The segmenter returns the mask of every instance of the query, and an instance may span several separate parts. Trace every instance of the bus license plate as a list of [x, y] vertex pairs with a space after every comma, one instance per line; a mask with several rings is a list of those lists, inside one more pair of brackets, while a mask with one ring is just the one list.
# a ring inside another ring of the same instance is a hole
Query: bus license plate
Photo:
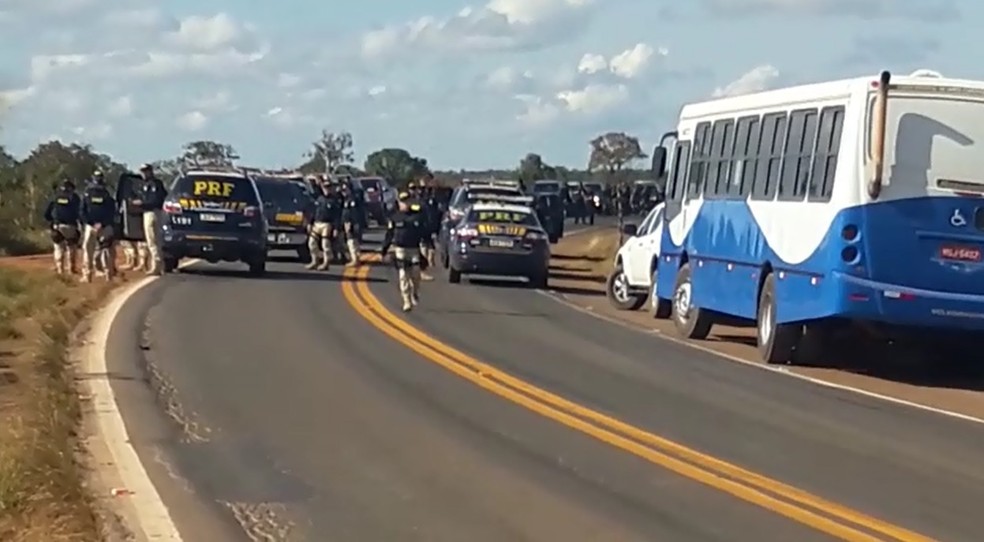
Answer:
[[200, 219], [205, 222], [209, 222], [218, 223], [225, 222], [225, 216], [221, 214], [216, 214], [202, 213], [200, 215]]
[[497, 248], [513, 248], [514, 244], [514, 241], [510, 239], [489, 239], [489, 246]]

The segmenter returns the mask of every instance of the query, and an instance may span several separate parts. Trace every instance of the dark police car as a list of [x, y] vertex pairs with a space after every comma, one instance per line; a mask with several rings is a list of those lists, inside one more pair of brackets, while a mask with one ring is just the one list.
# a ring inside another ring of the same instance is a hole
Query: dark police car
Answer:
[[267, 244], [269, 250], [285, 250], [296, 251], [300, 259], [305, 263], [309, 262], [311, 257], [307, 243], [307, 226], [310, 222], [314, 201], [303, 187], [304, 182], [302, 177], [295, 178], [287, 176], [257, 175], [254, 179], [264, 205], [264, 214], [268, 224]]
[[526, 277], [533, 288], [546, 288], [548, 283], [550, 251], [548, 237], [532, 209], [525, 205], [488, 202], [471, 205], [466, 214], [451, 231], [448, 245], [442, 255], [448, 274], [449, 283], [459, 283], [463, 274], [482, 274]]
[[195, 170], [182, 173], [174, 182], [164, 206], [165, 218], [163, 222], [163, 247], [165, 271], [173, 271], [182, 258], [200, 258], [212, 263], [223, 261], [246, 263], [252, 275], [262, 275], [266, 269], [268, 229], [262, 210], [262, 200], [253, 179], [245, 172]]

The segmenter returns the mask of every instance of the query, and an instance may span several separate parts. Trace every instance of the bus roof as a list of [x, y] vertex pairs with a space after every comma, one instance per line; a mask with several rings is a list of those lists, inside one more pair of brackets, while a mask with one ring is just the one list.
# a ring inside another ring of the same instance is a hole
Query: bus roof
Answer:
[[[801, 85], [694, 103], [683, 105], [680, 116], [681, 120], [706, 117], [785, 105], [792, 107], [826, 100], [845, 99], [855, 94], [866, 93], [877, 85], [880, 77], [876, 75]], [[916, 89], [925, 89], [930, 90], [934, 87], [944, 87], [950, 90], [964, 89], [984, 94], [984, 81], [944, 78], [937, 72], [921, 69], [907, 75], [892, 76], [891, 83], [892, 88], [900, 86]]]

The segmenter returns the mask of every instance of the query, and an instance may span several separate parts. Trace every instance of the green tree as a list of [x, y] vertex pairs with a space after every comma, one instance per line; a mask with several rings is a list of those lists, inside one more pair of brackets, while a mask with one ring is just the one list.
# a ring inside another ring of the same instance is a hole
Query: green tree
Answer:
[[556, 179], [558, 176], [558, 169], [545, 163], [540, 155], [535, 153], [529, 153], [521, 160], [518, 172], [518, 179], [529, 185], [538, 180], [551, 179]]
[[312, 149], [303, 155], [309, 160], [299, 168], [306, 174], [322, 173], [327, 174], [333, 174], [341, 166], [351, 164], [354, 160], [354, 154], [353, 150], [354, 143], [352, 135], [348, 132], [333, 133], [324, 128], [318, 140], [312, 143]]
[[603, 172], [611, 180], [619, 176], [627, 166], [638, 160], [646, 158], [647, 154], [643, 152], [638, 139], [623, 132], [610, 132], [599, 136], [589, 142], [591, 148], [588, 163], [588, 171], [593, 172]]
[[415, 178], [430, 172], [426, 159], [414, 156], [404, 149], [396, 148], [384, 148], [369, 154], [366, 159], [364, 169], [367, 174], [385, 178], [395, 185], [402, 188]]
[[240, 157], [234, 148], [230, 145], [218, 142], [206, 140], [200, 140], [187, 143], [182, 148], [182, 153], [178, 160], [183, 167], [232, 167]]

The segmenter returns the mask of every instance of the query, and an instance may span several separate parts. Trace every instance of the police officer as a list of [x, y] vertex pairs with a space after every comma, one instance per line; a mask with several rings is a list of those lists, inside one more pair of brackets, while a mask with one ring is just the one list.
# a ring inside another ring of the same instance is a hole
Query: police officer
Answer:
[[117, 209], [116, 201], [110, 193], [101, 172], [96, 172], [91, 183], [83, 193], [81, 208], [81, 218], [84, 228], [82, 239], [83, 259], [82, 280], [90, 283], [97, 261], [99, 266], [105, 273], [107, 280], [111, 280], [115, 275], [115, 251], [113, 247], [114, 235], [114, 224], [116, 219]]
[[342, 209], [341, 213], [345, 243], [347, 250], [348, 261], [345, 266], [351, 267], [359, 264], [360, 260], [359, 239], [361, 220], [361, 212], [364, 202], [359, 200], [361, 195], [352, 188], [351, 183], [347, 179], [342, 181], [342, 191], [341, 195], [342, 205]]
[[[144, 237], [146, 242], [148, 274], [155, 275], [161, 274], [163, 270], [162, 235], [163, 204], [167, 196], [167, 191], [161, 180], [157, 178], [150, 164], [144, 164], [140, 169], [142, 180], [136, 187], [137, 198], [132, 202], [142, 210]], [[142, 259], [138, 255], [138, 261]]]
[[334, 255], [333, 244], [336, 226], [340, 219], [341, 209], [339, 202], [332, 185], [328, 180], [322, 180], [319, 188], [320, 194], [315, 201], [312, 223], [309, 227], [308, 247], [312, 259], [306, 268], [327, 271]]
[[79, 238], [79, 227], [81, 207], [81, 200], [76, 192], [75, 185], [70, 179], [64, 179], [47, 206], [43, 216], [50, 226], [50, 234], [52, 240], [56, 274], [74, 273], [75, 254]]
[[394, 248], [393, 260], [398, 269], [399, 277], [399, 287], [403, 303], [403, 311], [408, 312], [419, 303], [420, 285], [421, 281], [420, 268], [423, 262], [420, 253], [420, 246], [423, 238], [427, 233], [422, 214], [411, 211], [411, 197], [409, 193], [405, 192], [399, 195], [398, 209], [388, 220], [387, 227], [381, 251], [384, 258], [388, 257], [390, 246]]

